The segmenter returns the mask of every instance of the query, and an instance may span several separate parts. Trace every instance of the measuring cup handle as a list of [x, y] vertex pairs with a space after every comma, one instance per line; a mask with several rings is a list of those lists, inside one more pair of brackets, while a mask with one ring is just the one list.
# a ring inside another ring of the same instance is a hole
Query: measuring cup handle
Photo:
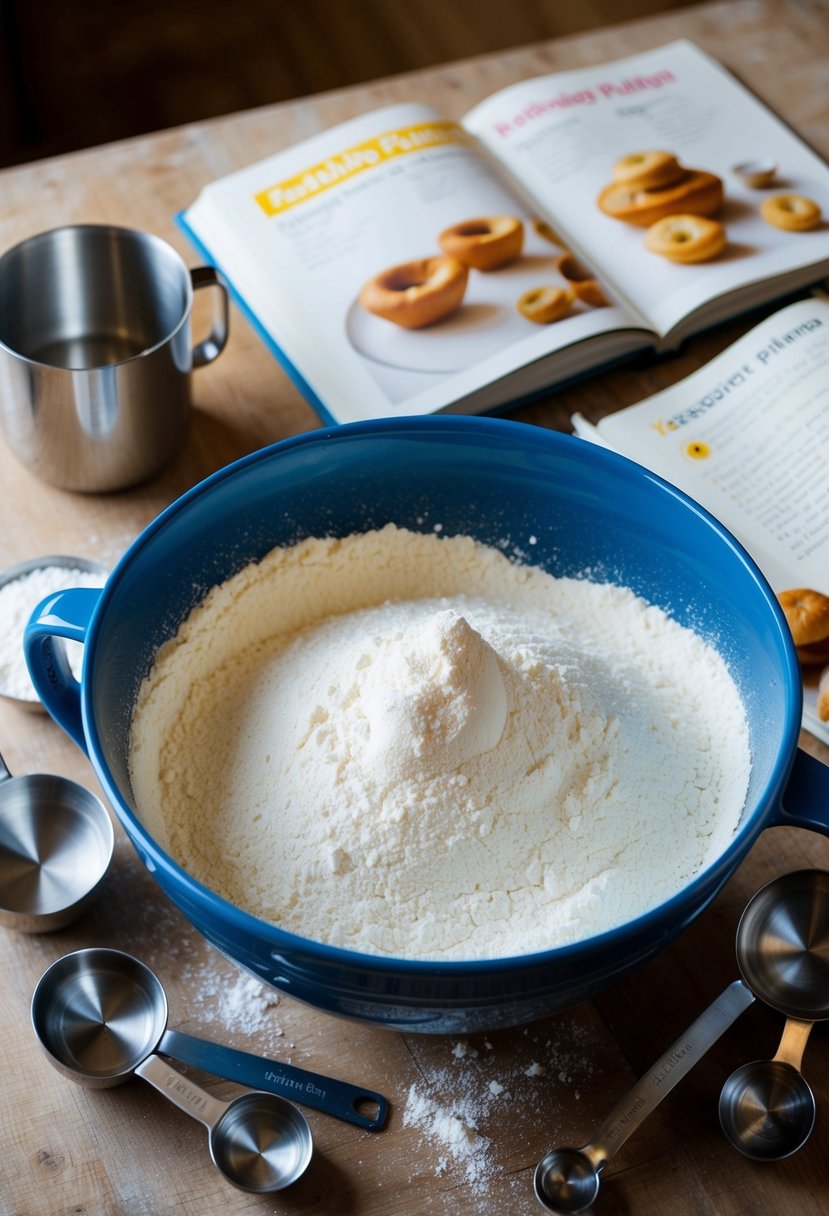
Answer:
[[51, 716], [83, 751], [87, 751], [81, 713], [81, 688], [71, 671], [64, 646], [55, 644], [55, 638], [64, 638], [83, 643], [93, 614], [101, 594], [100, 588], [74, 588], [48, 596], [36, 607], [24, 632], [23, 646], [26, 662], [37, 694]]
[[214, 305], [210, 333], [204, 340], [194, 345], [192, 353], [192, 365], [194, 369], [205, 365], [216, 359], [226, 345], [229, 327], [229, 294], [225, 281], [215, 268], [208, 266], [192, 268], [190, 272], [192, 286], [194, 291], [209, 287], [218, 288], [218, 296], [214, 298]]
[[778, 817], [768, 826], [786, 825], [807, 828], [829, 836], [829, 766], [799, 748], [795, 754], [795, 760], [781, 800]]
[[135, 1073], [143, 1078], [181, 1110], [200, 1122], [206, 1127], [211, 1128], [225, 1111], [227, 1104], [215, 1098], [183, 1075], [158, 1056], [152, 1054], [139, 1063], [135, 1069]]

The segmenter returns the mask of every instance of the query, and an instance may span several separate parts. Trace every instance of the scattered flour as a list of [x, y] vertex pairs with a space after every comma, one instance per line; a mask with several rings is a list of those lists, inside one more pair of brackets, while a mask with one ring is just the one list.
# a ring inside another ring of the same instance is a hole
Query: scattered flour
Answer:
[[[74, 587], [101, 587], [105, 580], [105, 575], [63, 566], [43, 566], [12, 580], [0, 588], [0, 692], [22, 700], [37, 702], [38, 697], [30, 678], [23, 654], [23, 633], [33, 611], [42, 600], [54, 592]], [[76, 678], [80, 677], [83, 653], [83, 645], [68, 639], [64, 644], [71, 669]]]
[[591, 1030], [586, 1024], [561, 1020], [556, 1025], [556, 1038], [545, 1038], [550, 1028], [534, 1029], [524, 1050], [512, 1039], [507, 1053], [500, 1053], [488, 1039], [482, 1042], [483, 1052], [466, 1040], [457, 1041], [450, 1050], [450, 1064], [441, 1061], [446, 1048], [432, 1041], [422, 1046], [417, 1059], [423, 1077], [409, 1088], [403, 1112], [403, 1125], [417, 1130], [435, 1151], [438, 1174], [459, 1174], [475, 1197], [489, 1194], [493, 1181], [504, 1179], [505, 1167], [498, 1155], [505, 1149], [502, 1135], [488, 1136], [488, 1131], [502, 1132], [506, 1120], [512, 1125], [514, 1137], [523, 1138], [542, 1122], [553, 1141], [565, 1133], [572, 1099], [580, 1100], [580, 1086], [594, 1083], [596, 1067]]
[[701, 639], [622, 587], [548, 576], [466, 538], [412, 533], [392, 527], [339, 540], [314, 539], [274, 552], [213, 590], [160, 652], [138, 698], [132, 726], [130, 764], [139, 813], [163, 846], [194, 876], [235, 904], [303, 936], [374, 953], [439, 959], [511, 956], [582, 939], [644, 912], [677, 891], [727, 846], [741, 815], [750, 767], [747, 727], [740, 698], [721, 657]]

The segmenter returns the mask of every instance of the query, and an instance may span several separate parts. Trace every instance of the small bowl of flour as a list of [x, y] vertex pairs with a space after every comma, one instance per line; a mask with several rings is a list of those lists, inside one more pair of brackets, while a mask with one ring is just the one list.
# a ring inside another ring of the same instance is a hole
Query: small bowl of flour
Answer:
[[[74, 587], [103, 587], [108, 573], [107, 568], [96, 561], [76, 556], [59, 555], [32, 558], [9, 567], [0, 573], [0, 697], [26, 710], [43, 711], [43, 707], [32, 684], [24, 657], [23, 634], [32, 613], [39, 603], [49, 595]], [[63, 643], [71, 670], [76, 678], [80, 678], [83, 649], [79, 643], [68, 640]]]

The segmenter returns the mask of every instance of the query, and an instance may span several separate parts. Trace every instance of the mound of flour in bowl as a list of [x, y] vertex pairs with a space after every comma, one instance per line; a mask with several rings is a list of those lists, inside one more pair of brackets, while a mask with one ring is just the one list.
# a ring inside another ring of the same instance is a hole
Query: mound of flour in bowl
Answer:
[[673, 894], [727, 847], [742, 813], [750, 767], [747, 725], [739, 694], [719, 653], [624, 587], [549, 576], [467, 538], [416, 534], [391, 526], [374, 532], [277, 549], [212, 590], [160, 652], [137, 700], [131, 731], [130, 765], [139, 815], [161, 845], [191, 874], [239, 907], [308, 938], [362, 951], [413, 958], [470, 959], [519, 954], [579, 940], [633, 918]]

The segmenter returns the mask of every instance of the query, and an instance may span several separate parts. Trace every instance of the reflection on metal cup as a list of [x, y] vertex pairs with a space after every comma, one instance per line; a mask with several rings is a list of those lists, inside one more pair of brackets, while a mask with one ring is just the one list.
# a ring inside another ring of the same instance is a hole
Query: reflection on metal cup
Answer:
[[[79, 225], [55, 229], [29, 238], [0, 256], [0, 423], [12, 453], [41, 479], [68, 490], [107, 491], [131, 486], [157, 473], [180, 450], [189, 426], [192, 370], [216, 359], [227, 341], [228, 297], [224, 281], [211, 267], [189, 270], [173, 248], [154, 235], [106, 225]], [[216, 287], [210, 335], [193, 347], [191, 339], [191, 313], [194, 289]]]

